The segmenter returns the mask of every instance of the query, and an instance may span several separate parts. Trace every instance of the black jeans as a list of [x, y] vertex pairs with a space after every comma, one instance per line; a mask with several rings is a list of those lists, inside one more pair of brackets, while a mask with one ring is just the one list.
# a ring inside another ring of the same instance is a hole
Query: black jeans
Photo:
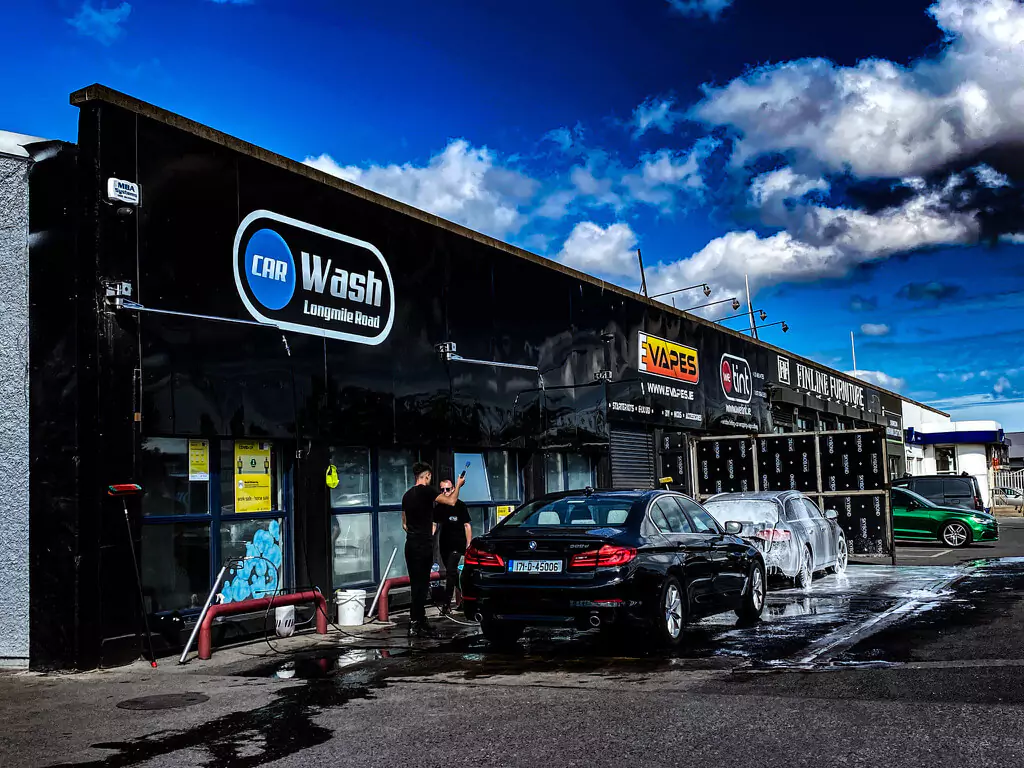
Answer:
[[460, 550], [453, 550], [443, 551], [443, 561], [446, 571], [446, 584], [445, 601], [446, 605], [450, 606], [456, 588], [459, 584], [459, 573], [458, 568], [459, 562], [465, 552], [464, 548]]
[[410, 619], [413, 623], [425, 621], [426, 617], [425, 608], [429, 590], [430, 578], [433, 561], [433, 541], [431, 536], [415, 536], [409, 535], [405, 547], [405, 554], [410, 581], [411, 597]]

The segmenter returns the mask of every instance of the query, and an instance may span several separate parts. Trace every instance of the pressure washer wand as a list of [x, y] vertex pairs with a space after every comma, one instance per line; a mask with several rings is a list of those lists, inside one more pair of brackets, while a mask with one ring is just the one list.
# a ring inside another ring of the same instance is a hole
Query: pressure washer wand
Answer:
[[129, 539], [130, 550], [132, 554], [133, 563], [138, 589], [140, 600], [140, 607], [143, 619], [146, 637], [149, 650], [151, 667], [156, 668], [158, 665], [155, 656], [150, 629], [148, 623], [148, 618], [139, 568], [138, 561], [135, 553], [134, 542], [132, 535], [129, 515], [126, 500], [122, 497], [122, 503]]
[[156, 668], [158, 666], [153, 648], [152, 638], [149, 627], [141, 577], [137, 556], [136, 556], [129, 515], [127, 507], [126, 496], [142, 495], [142, 487], [136, 484], [118, 484], [108, 486], [108, 496], [121, 497], [126, 526], [136, 579], [140, 601], [140, 608], [142, 613], [146, 637], [150, 654], [151, 667]]

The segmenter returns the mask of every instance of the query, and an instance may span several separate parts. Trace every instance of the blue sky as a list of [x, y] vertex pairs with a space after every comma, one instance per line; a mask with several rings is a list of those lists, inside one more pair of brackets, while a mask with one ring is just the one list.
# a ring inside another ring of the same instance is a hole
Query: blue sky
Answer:
[[[863, 0], [838, 7], [787, 0], [562, 0], [558, 2], [349, 2], [341, 0], [162, 1], [44, 0], [7, 13], [21, 31], [0, 53], [8, 78], [0, 129], [75, 141], [77, 112], [66, 103], [69, 92], [97, 81], [634, 290], [640, 286], [634, 250], [642, 248], [652, 294], [707, 281], [716, 300], [739, 294], [747, 273], [757, 306], [791, 329], [765, 328], [762, 338], [843, 370], [852, 370], [850, 331], [855, 331], [861, 377], [967, 418], [999, 419], [1007, 430], [1024, 430], [1024, 160], [1024, 5], [1018, 0]], [[705, 301], [697, 290], [676, 295], [681, 308]]]

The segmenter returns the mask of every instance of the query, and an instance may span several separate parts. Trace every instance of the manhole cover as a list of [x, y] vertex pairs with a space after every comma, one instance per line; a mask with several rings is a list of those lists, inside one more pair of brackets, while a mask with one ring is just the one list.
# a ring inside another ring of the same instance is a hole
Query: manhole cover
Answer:
[[142, 711], [171, 709], [188, 707], [208, 701], [209, 697], [200, 693], [186, 692], [182, 693], [147, 696], [119, 702], [116, 706], [121, 709]]

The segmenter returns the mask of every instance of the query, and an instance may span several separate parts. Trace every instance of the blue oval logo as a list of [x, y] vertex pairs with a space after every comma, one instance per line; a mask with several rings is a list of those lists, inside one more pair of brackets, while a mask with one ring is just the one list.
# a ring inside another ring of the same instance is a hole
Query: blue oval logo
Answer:
[[532, 550], [536, 550], [538, 544], [534, 541], [530, 541], [529, 544], [529, 548]]
[[245, 271], [247, 282], [256, 300], [266, 308], [272, 310], [280, 310], [290, 302], [294, 294], [296, 285], [295, 262], [290, 249], [282, 236], [273, 230], [264, 228], [255, 232], [249, 240], [245, 252]]

